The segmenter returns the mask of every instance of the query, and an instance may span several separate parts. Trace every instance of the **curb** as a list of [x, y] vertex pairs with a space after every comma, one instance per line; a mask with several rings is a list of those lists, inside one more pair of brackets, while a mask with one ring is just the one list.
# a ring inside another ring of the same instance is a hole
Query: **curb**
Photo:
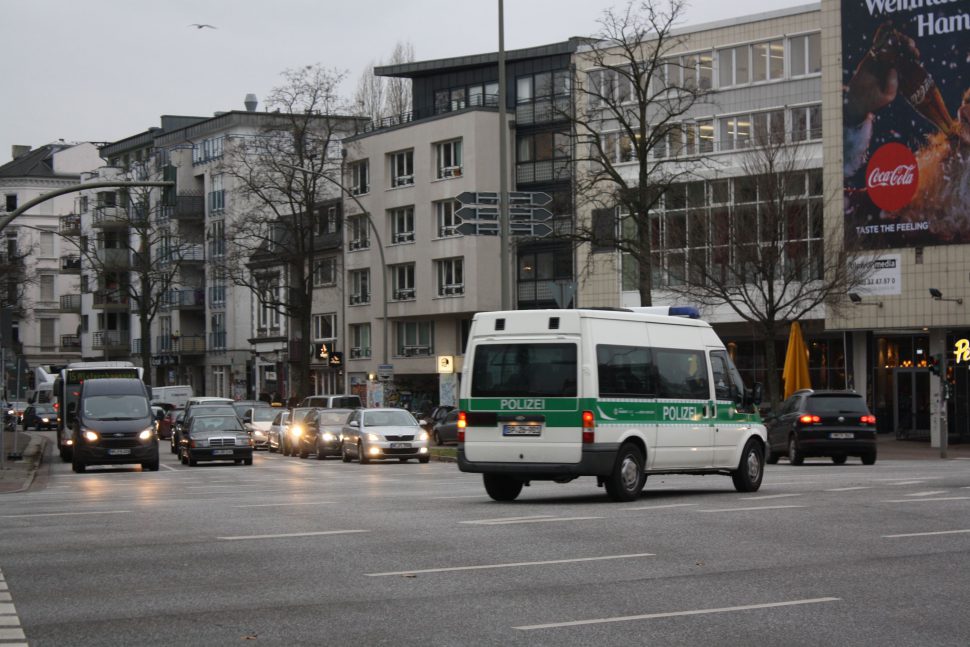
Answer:
[[457, 459], [456, 457], [437, 455], [431, 454], [431, 461], [450, 463], [457, 463]]
[[50, 441], [45, 437], [32, 436], [32, 438], [37, 440], [39, 445], [37, 450], [30, 459], [34, 462], [27, 472], [22, 486], [18, 489], [7, 492], [9, 494], [22, 493], [30, 489], [43, 462]]

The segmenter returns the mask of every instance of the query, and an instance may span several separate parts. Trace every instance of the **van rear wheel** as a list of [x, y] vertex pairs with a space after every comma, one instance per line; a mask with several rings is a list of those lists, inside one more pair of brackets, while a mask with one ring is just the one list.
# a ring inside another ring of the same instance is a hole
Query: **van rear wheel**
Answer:
[[521, 492], [523, 485], [522, 481], [503, 475], [491, 473], [484, 473], [483, 478], [484, 486], [488, 494], [493, 500], [503, 502], [514, 501]]
[[644, 469], [645, 460], [640, 450], [631, 444], [624, 444], [620, 449], [613, 471], [606, 479], [604, 484], [609, 497], [616, 502], [626, 502], [633, 501], [639, 498], [646, 480]]

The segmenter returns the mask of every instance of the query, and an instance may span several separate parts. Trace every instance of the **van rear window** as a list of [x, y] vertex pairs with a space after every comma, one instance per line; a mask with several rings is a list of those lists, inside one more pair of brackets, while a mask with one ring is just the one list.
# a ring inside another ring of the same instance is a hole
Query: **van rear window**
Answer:
[[577, 345], [570, 343], [523, 343], [519, 344], [482, 344], [475, 348], [471, 390], [472, 397], [577, 397]]

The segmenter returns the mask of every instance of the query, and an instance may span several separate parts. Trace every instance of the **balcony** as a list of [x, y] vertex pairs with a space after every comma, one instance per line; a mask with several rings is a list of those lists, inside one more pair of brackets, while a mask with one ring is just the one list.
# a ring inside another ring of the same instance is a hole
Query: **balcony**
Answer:
[[125, 312], [129, 310], [129, 300], [128, 295], [117, 290], [99, 290], [94, 293], [93, 308], [111, 312]]
[[59, 224], [59, 233], [63, 236], [70, 236], [68, 237], [79, 236], [81, 233], [81, 219], [79, 215], [70, 215], [60, 217]]
[[406, 289], [396, 289], [393, 294], [393, 298], [398, 301], [407, 300], [415, 300], [415, 288], [408, 288]]
[[92, 227], [99, 229], [124, 229], [130, 227], [127, 210], [123, 207], [102, 205], [95, 207], [92, 220]]
[[285, 339], [285, 334], [280, 326], [274, 326], [276, 327], [262, 328], [256, 328], [254, 339], [262, 341], [268, 340]]
[[95, 257], [103, 269], [130, 269], [131, 265], [130, 250], [122, 248], [100, 248], [95, 251]]
[[63, 353], [81, 353], [81, 343], [79, 335], [62, 335], [60, 339], [60, 351]]
[[371, 357], [371, 349], [368, 347], [350, 347], [350, 359], [365, 359]]
[[195, 310], [205, 308], [205, 290], [202, 288], [186, 288], [188, 289], [170, 290], [164, 297], [162, 304], [174, 309]]
[[405, 357], [418, 357], [429, 356], [433, 353], [429, 346], [404, 346], [401, 350], [401, 354]]
[[159, 220], [183, 220], [200, 221], [204, 219], [205, 211], [205, 202], [203, 196], [199, 195], [177, 195], [173, 204], [164, 204], [159, 207]]
[[80, 274], [81, 268], [81, 259], [79, 255], [69, 255], [61, 258], [61, 274]]
[[349, 301], [350, 305], [365, 305], [370, 303], [370, 294], [350, 294]]
[[60, 297], [60, 312], [65, 313], [81, 313], [81, 294], [70, 294], [68, 295], [64, 295]]
[[181, 248], [171, 249], [161, 249], [157, 250], [155, 258], [156, 262], [163, 265], [167, 265], [177, 261], [183, 265], [203, 263], [205, 259], [204, 246], [200, 244], [194, 245], [189, 245], [181, 244]]
[[186, 335], [184, 336], [173, 336], [172, 341], [171, 352], [182, 355], [204, 354], [206, 351], [205, 335]]
[[101, 330], [93, 333], [92, 340], [92, 349], [120, 353], [128, 353], [130, 348], [130, 337], [128, 331], [120, 330]]

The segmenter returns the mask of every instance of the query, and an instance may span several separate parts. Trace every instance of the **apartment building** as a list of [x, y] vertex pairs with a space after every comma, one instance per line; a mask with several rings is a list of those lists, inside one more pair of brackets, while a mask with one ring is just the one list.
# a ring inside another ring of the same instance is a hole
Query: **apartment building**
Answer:
[[[4, 229], [0, 263], [4, 266], [4, 301], [13, 308], [13, 335], [20, 345], [20, 370], [12, 370], [8, 392], [13, 396], [19, 384], [21, 397], [26, 392], [29, 374], [24, 367], [62, 365], [81, 357], [79, 330], [81, 306], [79, 295], [80, 254], [76, 244], [80, 226], [72, 195], [64, 195], [38, 205], [16, 219]], [[97, 146], [91, 143], [68, 143], [61, 141], [31, 150], [30, 146], [14, 146], [13, 159], [0, 167], [0, 189], [4, 200], [0, 207], [5, 212], [10, 212], [43, 194], [77, 184], [82, 173], [100, 165]], [[8, 349], [8, 360], [16, 356]]]

